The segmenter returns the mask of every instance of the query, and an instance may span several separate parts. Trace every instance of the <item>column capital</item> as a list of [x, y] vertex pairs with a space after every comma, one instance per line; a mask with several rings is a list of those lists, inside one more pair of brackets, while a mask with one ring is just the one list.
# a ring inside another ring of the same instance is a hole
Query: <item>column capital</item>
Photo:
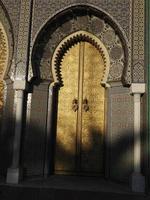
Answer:
[[16, 90], [27, 90], [28, 88], [28, 84], [26, 80], [15, 80], [13, 85], [13, 89]]
[[145, 93], [145, 83], [132, 83], [130, 89], [130, 94], [141, 94]]

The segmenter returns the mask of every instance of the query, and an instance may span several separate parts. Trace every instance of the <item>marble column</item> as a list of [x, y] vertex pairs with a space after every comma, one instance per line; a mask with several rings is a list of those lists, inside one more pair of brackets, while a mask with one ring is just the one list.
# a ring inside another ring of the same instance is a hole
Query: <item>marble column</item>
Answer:
[[24, 92], [26, 89], [26, 82], [21, 80], [16, 80], [14, 81], [15, 99], [15, 104], [14, 104], [16, 108], [15, 117], [15, 130], [13, 144], [12, 162], [11, 166], [7, 171], [7, 177], [6, 182], [9, 183], [13, 183], [17, 184], [21, 178], [22, 176], [22, 172], [20, 164], [20, 156], [21, 138], [22, 130], [23, 112]]
[[143, 83], [132, 83], [131, 88], [130, 87], [132, 96], [133, 94], [134, 102], [134, 167], [133, 172], [131, 178], [131, 188], [133, 192], [145, 192], [145, 177], [142, 175], [141, 170], [141, 126], [140, 128], [141, 122], [140, 116], [141, 110], [141, 96], [144, 92], [145, 94], [145, 84]]

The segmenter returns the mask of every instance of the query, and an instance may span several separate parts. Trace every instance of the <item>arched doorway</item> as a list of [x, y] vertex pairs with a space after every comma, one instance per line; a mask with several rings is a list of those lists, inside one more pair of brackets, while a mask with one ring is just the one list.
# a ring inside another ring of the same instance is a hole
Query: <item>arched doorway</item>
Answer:
[[56, 132], [56, 144], [55, 149], [54, 170], [56, 174], [71, 174], [94, 175], [100, 175], [104, 174], [104, 119], [105, 89], [101, 85], [101, 80], [103, 76], [104, 70], [104, 61], [102, 56], [98, 50], [93, 45], [88, 42], [83, 41], [76, 44], [70, 48], [63, 58], [61, 65], [62, 85], [59, 89], [58, 100], [57, 125]]
[[[65, 59], [69, 58], [68, 53], [78, 44], [85, 42], [89, 43], [98, 50], [99, 56], [103, 58], [103, 76], [99, 76], [98, 83], [99, 89], [102, 85], [106, 87], [115, 81], [114, 85], [119, 82], [122, 86], [123, 77], [128, 67], [128, 49], [126, 43], [126, 39], [117, 25], [105, 13], [96, 11], [89, 7], [90, 12], [81, 12], [81, 10], [86, 10], [86, 6], [79, 9], [75, 6], [73, 10], [74, 15], [70, 15], [69, 11], [62, 12], [60, 16], [58, 14], [55, 19], [50, 19], [43, 27], [35, 39], [35, 43], [32, 52], [32, 65], [34, 77], [40, 82], [39, 89], [43, 85], [49, 84], [47, 91], [48, 97], [46, 102], [42, 90], [40, 89], [32, 95], [32, 105], [35, 105], [39, 98], [43, 103], [40, 110], [41, 110], [42, 116], [38, 114], [36, 107], [31, 108], [31, 113], [29, 117], [30, 124], [38, 118], [38, 130], [39, 134], [36, 134], [36, 140], [33, 140], [33, 144], [36, 144], [35, 154], [39, 156], [35, 158], [34, 153], [32, 153], [32, 158], [27, 160], [27, 170], [32, 172], [32, 174], [42, 174], [47, 175], [55, 173], [68, 174], [103, 174], [104, 168], [100, 168], [91, 170], [81, 162], [83, 157], [86, 158], [85, 154], [82, 153], [82, 137], [82, 130], [77, 138], [76, 134], [78, 133], [77, 128], [80, 129], [78, 126], [78, 121], [80, 121], [80, 126], [83, 130], [82, 121], [77, 119], [78, 115], [88, 114], [90, 111], [89, 99], [86, 94], [82, 94], [82, 101], [77, 98], [81, 95], [71, 97], [67, 108], [63, 108], [67, 103], [68, 94], [64, 96], [60, 104], [61, 94], [65, 88], [65, 77], [70, 77], [69, 81], [69, 87], [75, 83], [75, 73], [79, 74], [72, 68], [69, 69], [74, 71], [64, 76], [63, 71], [64, 67], [63, 66]], [[59, 134], [63, 136], [59, 142], [58, 131], [61, 126], [59, 126], [59, 119], [66, 121], [65, 126], [69, 126], [69, 122], [72, 118], [67, 119], [59, 117], [61, 105], [66, 115], [68, 106], [76, 117], [75, 128], [74, 135], [69, 136], [63, 132]], [[109, 100], [105, 119], [110, 121], [106, 124], [106, 138], [105, 142], [106, 146], [105, 150], [107, 156], [102, 155], [101, 165], [104, 166], [104, 157], [107, 157], [106, 162], [107, 169], [105, 168], [106, 175], [109, 176], [109, 166], [112, 166], [109, 162], [110, 138], [111, 121], [107, 114], [110, 110], [110, 102]], [[88, 100], [84, 102], [89, 105], [89, 111], [86, 112], [80, 111], [83, 106], [84, 96]], [[95, 155], [100, 155], [98, 149], [98, 153], [91, 153], [92, 156], [86, 159], [85, 163], [93, 159]], [[77, 103], [76, 98], [78, 101], [78, 109], [75, 113], [72, 109], [72, 105]], [[74, 152], [70, 151], [69, 147], [65, 146], [65, 141], [74, 148]], [[35, 137], [34, 131], [32, 131], [28, 138]], [[93, 164], [95, 168], [100, 164], [92, 162], [88, 166]], [[107, 90], [107, 94], [108, 100], [110, 95], [109, 91], [111, 88]], [[90, 150], [86, 149], [86, 154], [90, 156]], [[88, 87], [89, 91], [93, 91], [96, 89]], [[68, 142], [74, 138], [75, 143]], [[69, 170], [67, 166], [71, 165], [71, 161], [73, 163]], [[33, 159], [37, 161], [32, 166]], [[83, 81], [83, 91], [85, 82], [87, 81]], [[104, 135], [103, 137], [102, 147], [104, 143]], [[77, 94], [81, 92], [78, 88]], [[66, 165], [63, 170], [63, 164], [67, 164]], [[79, 81], [76, 81], [78, 85], [79, 88]], [[78, 54], [78, 63], [80, 59]], [[29, 143], [32, 139], [28, 139]], [[57, 97], [57, 90], [58, 92], [58, 100]], [[40, 98], [37, 96], [41, 94]], [[93, 143], [89, 140], [94, 145], [95, 139]], [[78, 70], [79, 66], [76, 67]], [[94, 55], [92, 59], [96, 56]]]

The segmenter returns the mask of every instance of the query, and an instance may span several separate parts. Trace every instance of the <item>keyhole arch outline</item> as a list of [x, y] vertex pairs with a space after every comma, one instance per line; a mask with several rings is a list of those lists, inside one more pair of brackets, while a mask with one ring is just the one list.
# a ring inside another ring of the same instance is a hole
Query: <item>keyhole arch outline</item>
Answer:
[[61, 85], [63, 84], [63, 78], [61, 72], [61, 64], [64, 57], [71, 47], [79, 43], [80, 42], [88, 42], [91, 44], [98, 50], [102, 57], [104, 62], [104, 67], [102, 79], [101, 78], [100, 84], [105, 87], [109, 87], [109, 84], [107, 83], [108, 75], [109, 75], [110, 63], [109, 54], [105, 46], [101, 41], [101, 40], [91, 33], [90, 33], [86, 31], [78, 31], [71, 34], [62, 40], [56, 48], [53, 54], [52, 59], [52, 73], [54, 81], [53, 84], [62, 86]]

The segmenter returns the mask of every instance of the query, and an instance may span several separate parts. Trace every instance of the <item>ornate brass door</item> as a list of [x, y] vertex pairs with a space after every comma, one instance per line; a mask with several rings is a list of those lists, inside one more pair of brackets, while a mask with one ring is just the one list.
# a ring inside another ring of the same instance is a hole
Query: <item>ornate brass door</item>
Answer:
[[103, 88], [100, 83], [103, 73], [104, 67], [104, 63], [101, 55], [95, 47], [89, 43], [85, 42], [81, 42], [74, 46], [66, 53], [62, 62], [61, 70], [63, 81], [63, 86], [60, 88], [58, 98], [58, 107], [57, 126], [55, 160], [55, 173], [70, 174], [103, 174], [104, 147], [103, 143], [104, 137], [104, 98], [105, 92]]

